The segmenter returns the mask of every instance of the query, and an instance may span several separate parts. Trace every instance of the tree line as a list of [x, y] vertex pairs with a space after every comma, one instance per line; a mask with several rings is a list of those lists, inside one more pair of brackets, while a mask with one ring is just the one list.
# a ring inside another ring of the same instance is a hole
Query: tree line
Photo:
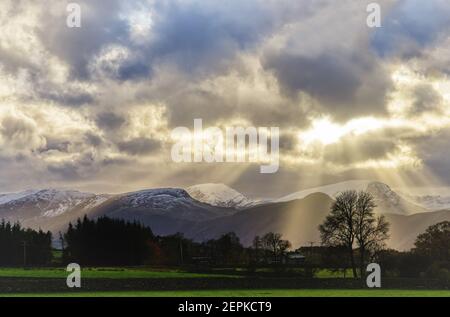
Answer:
[[78, 220], [75, 225], [69, 224], [69, 228], [62, 238], [63, 252], [63, 258], [66, 263], [75, 262], [84, 265], [103, 266], [132, 265], [143, 265], [147, 264], [176, 266], [174, 265], [239, 266], [255, 263], [271, 263], [285, 255], [291, 245], [289, 241], [283, 240], [281, 234], [271, 233], [255, 238], [255, 247], [247, 248], [242, 245], [238, 236], [233, 232], [224, 234], [218, 238], [202, 242], [195, 242], [186, 238], [181, 233], [167, 236], [155, 236], [151, 229], [138, 223], [104, 217], [92, 220], [85, 217]]
[[0, 266], [37, 266], [49, 264], [52, 258], [52, 249], [51, 244], [52, 240], [52, 236], [50, 232], [44, 232], [41, 230], [23, 229], [19, 223], [12, 224], [3, 220], [0, 222]]
[[142, 264], [153, 255], [151, 246], [155, 239], [155, 237], [150, 229], [136, 222], [131, 223], [123, 220], [111, 219], [105, 217], [95, 220], [91, 220], [86, 217], [79, 219], [75, 225], [70, 224], [67, 231], [63, 239], [63, 258], [68, 262], [75, 262], [79, 264], [96, 266], [109, 265], [137, 265]]

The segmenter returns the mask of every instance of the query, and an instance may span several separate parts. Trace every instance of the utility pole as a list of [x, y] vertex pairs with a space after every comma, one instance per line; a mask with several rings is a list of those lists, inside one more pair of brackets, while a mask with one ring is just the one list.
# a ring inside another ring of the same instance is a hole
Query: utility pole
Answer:
[[180, 259], [181, 265], [182, 267], [184, 263], [183, 254], [183, 242], [181, 238], [180, 240]]
[[27, 257], [26, 249], [27, 245], [27, 242], [25, 241], [24, 240], [22, 244], [23, 248], [23, 260], [24, 268], [26, 267]]
[[310, 241], [309, 243], [310, 245], [309, 254], [310, 252], [310, 257], [312, 257], [313, 251], [314, 241]]
[[59, 234], [59, 238], [61, 245], [62, 252], [64, 253], [65, 248], [65, 244], [64, 237], [60, 231]]

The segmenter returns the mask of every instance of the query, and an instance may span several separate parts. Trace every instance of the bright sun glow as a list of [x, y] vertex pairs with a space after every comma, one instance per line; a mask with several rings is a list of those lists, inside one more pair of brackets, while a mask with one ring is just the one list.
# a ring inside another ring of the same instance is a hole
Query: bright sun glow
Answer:
[[299, 138], [306, 145], [318, 142], [323, 145], [329, 145], [337, 142], [344, 136], [349, 134], [358, 135], [382, 128], [385, 124], [381, 120], [371, 117], [367, 117], [351, 120], [342, 125], [332, 122], [327, 116], [313, 121], [311, 129], [307, 130], [306, 132], [300, 133]]
[[307, 144], [316, 143], [314, 142], [319, 142], [324, 145], [332, 144], [336, 142], [343, 136], [345, 132], [340, 125], [334, 123], [328, 118], [322, 118], [318, 120], [313, 121], [311, 129], [305, 132], [300, 134], [300, 138]]

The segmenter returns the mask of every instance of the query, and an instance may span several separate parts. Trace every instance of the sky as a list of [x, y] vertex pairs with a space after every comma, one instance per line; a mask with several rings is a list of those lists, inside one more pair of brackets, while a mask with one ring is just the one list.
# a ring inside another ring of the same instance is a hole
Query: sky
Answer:
[[[252, 197], [276, 197], [304, 188], [354, 179], [380, 180], [396, 187], [427, 193], [446, 191], [450, 185], [450, 2], [446, 0], [389, 0], [377, 1], [381, 6], [382, 28], [367, 27], [367, 5], [374, 1], [332, 0], [209, 0], [100, 0], [66, 1], [1, 0], [0, 5], [0, 193], [33, 188], [65, 187], [88, 191], [115, 193], [155, 187], [184, 187], [201, 183], [224, 183]], [[171, 131], [178, 127], [192, 128], [195, 118], [201, 118], [205, 127], [251, 126], [256, 127], [280, 127], [280, 167], [276, 174], [261, 174], [256, 163], [174, 163], [171, 157]], [[81, 8], [81, 28], [67, 28], [68, 2], [77, 2]]]

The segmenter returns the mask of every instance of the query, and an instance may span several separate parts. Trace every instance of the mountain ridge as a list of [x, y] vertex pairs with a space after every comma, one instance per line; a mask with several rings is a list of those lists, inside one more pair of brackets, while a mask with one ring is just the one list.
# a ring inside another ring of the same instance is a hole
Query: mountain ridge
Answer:
[[236, 232], [244, 244], [250, 244], [255, 235], [262, 235], [270, 231], [280, 232], [296, 246], [313, 241], [319, 243], [320, 237], [317, 228], [329, 212], [330, 206], [338, 190], [346, 190], [350, 189], [367, 190], [374, 195], [378, 208], [377, 213], [385, 215], [392, 224], [392, 236], [387, 246], [403, 249], [412, 247], [415, 237], [426, 229], [425, 225], [431, 225], [437, 221], [450, 220], [450, 211], [431, 212], [392, 190], [388, 185], [379, 182], [363, 181], [348, 181], [293, 193], [276, 200], [260, 201], [253, 201], [228, 186], [221, 184], [200, 184], [187, 189], [177, 188], [164, 188], [148, 189], [115, 195], [87, 193], [71, 190], [46, 189], [42, 190], [30, 190], [16, 193], [0, 194], [0, 218], [14, 222], [19, 221], [26, 227], [51, 231], [55, 234], [66, 229], [69, 223], [85, 216], [95, 219], [102, 216], [140, 222], [150, 227], [158, 235], [166, 235], [180, 232], [193, 239], [198, 240], [216, 238], [221, 234], [231, 231]]

